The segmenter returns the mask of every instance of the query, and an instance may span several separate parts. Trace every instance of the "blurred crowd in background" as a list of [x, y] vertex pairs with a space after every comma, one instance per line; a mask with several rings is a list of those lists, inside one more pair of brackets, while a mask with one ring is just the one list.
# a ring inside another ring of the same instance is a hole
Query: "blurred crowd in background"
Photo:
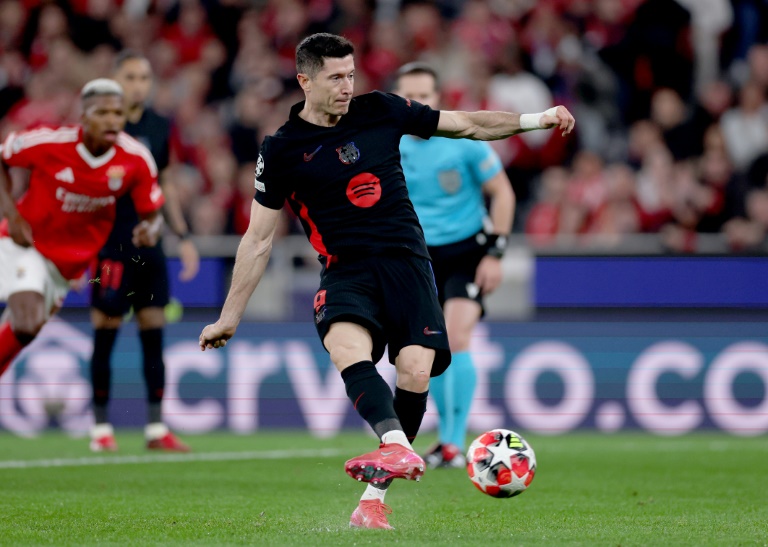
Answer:
[[[495, 143], [519, 199], [515, 231], [528, 234], [531, 244], [546, 245], [568, 236], [577, 242], [592, 237], [617, 246], [627, 234], [656, 233], [671, 252], [694, 251], [698, 233], [722, 233], [734, 252], [761, 246], [768, 228], [768, 0], [69, 0], [0, 0], [0, 137], [16, 129], [76, 122], [79, 116], [77, 94], [84, 81], [110, 74], [116, 53], [126, 47], [148, 56], [157, 78], [150, 106], [173, 120], [173, 161], [168, 173], [175, 180], [191, 228], [197, 235], [242, 234], [246, 228], [253, 191], [253, 174], [261, 140], [284, 123], [291, 105], [304, 98], [295, 81], [294, 48], [307, 33], [326, 31], [344, 35], [356, 44], [356, 93], [390, 88], [394, 71], [405, 62], [419, 60], [431, 63], [441, 75], [444, 109], [540, 112], [557, 103], [567, 106], [577, 119], [575, 136], [564, 138], [554, 132], [538, 131]], [[298, 229], [287, 217], [285, 233]]]

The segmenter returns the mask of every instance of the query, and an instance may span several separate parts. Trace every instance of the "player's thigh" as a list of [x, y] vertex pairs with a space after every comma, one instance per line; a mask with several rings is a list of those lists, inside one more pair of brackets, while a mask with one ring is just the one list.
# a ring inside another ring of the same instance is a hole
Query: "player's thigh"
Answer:
[[358, 324], [345, 321], [339, 321], [330, 325], [328, 332], [322, 342], [329, 353], [332, 361], [339, 372], [358, 362], [372, 360], [373, 339], [369, 330]]
[[143, 307], [137, 310], [136, 311], [136, 318], [138, 326], [140, 330], [145, 330], [162, 329], [165, 325], [165, 307], [150, 306], [152, 307]]
[[[345, 367], [361, 360], [372, 360], [375, 364], [382, 357], [386, 343], [381, 316], [380, 291], [374, 274], [365, 261], [357, 261], [351, 264], [334, 264], [332, 270], [327, 270], [322, 274], [320, 287], [314, 298], [314, 317], [318, 335], [337, 366]], [[369, 351], [360, 350], [360, 346], [366, 347], [361, 332], [366, 332], [371, 341]], [[353, 338], [347, 341], [339, 335], [339, 323], [342, 332], [351, 331]], [[363, 358], [348, 362], [352, 357], [342, 357], [341, 351]], [[333, 328], [335, 336], [328, 340], [328, 336]], [[344, 324], [349, 324], [345, 329]]]
[[53, 310], [60, 306], [69, 289], [69, 283], [52, 263], [46, 259], [33, 247], [21, 247], [8, 238], [0, 238], [0, 300], [8, 303], [9, 315], [14, 316], [12, 320], [15, 328], [21, 326], [26, 330], [38, 328], [49, 318]]
[[458, 297], [447, 299], [443, 306], [450, 347], [453, 352], [466, 351], [469, 347], [472, 333], [482, 314], [482, 307], [477, 301], [464, 297]]
[[389, 360], [395, 365], [400, 351], [407, 346], [419, 346], [433, 349], [436, 353], [432, 369], [433, 376], [442, 373], [450, 361], [450, 353], [443, 313], [439, 303], [430, 261], [424, 258], [413, 256], [381, 259], [377, 272], [382, 289], [385, 314], [385, 324], [389, 346]]

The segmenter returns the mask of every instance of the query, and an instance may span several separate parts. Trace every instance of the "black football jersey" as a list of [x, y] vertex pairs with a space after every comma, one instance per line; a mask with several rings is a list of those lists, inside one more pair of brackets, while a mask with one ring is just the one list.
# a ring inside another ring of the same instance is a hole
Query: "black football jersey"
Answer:
[[352, 99], [348, 111], [333, 128], [311, 124], [298, 116], [305, 102], [293, 106], [288, 122], [273, 135], [265, 138], [256, 169], [256, 199], [260, 204], [273, 209], [280, 209], [286, 200], [300, 220], [312, 246], [323, 257], [340, 257], [364, 256], [400, 250], [429, 258], [422, 230], [408, 195], [400, 161], [399, 142], [404, 133], [427, 139], [436, 131], [440, 112], [392, 94], [373, 92]]
[[[160, 173], [168, 165], [169, 159], [170, 121], [148, 108], [143, 111], [141, 119], [136, 123], [127, 122], [125, 126], [124, 131], [145, 145], [151, 152]], [[131, 245], [132, 232], [139, 220], [129, 193], [117, 199], [115, 224], [104, 248], [106, 250], [122, 250]]]

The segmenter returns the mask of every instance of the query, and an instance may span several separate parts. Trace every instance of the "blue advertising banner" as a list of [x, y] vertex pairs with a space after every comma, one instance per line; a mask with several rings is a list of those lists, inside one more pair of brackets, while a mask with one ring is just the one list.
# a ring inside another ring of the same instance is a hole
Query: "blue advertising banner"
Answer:
[[539, 257], [535, 261], [535, 303], [537, 307], [738, 307], [765, 308], [768, 304], [768, 258], [720, 256], [714, 257], [688, 256], [606, 257]]
[[[717, 429], [736, 435], [759, 435], [768, 432], [768, 346], [765, 339], [766, 321], [698, 320], [692, 315], [690, 320], [580, 321], [481, 324], [473, 336], [471, 351], [479, 379], [470, 421], [472, 431], [503, 427], [556, 435], [585, 427], [608, 432], [635, 428], [661, 435], [678, 435], [701, 429]], [[366, 428], [348, 401], [344, 387], [310, 323], [244, 323], [225, 349], [201, 352], [196, 342], [204, 323], [181, 323], [168, 326], [166, 341], [167, 383], [163, 410], [169, 426], [186, 434], [223, 428], [243, 434], [265, 428], [302, 428], [317, 436], [330, 436], [345, 428]], [[73, 434], [84, 434], [92, 421], [87, 367], [91, 350], [90, 326], [54, 319], [0, 380], [0, 427], [24, 435], [33, 435], [54, 422]], [[145, 419], [144, 388], [141, 371], [141, 351], [133, 324], [125, 326], [114, 355], [111, 418], [115, 426], [142, 426]], [[384, 360], [378, 369], [393, 386], [395, 369]], [[436, 414], [431, 402], [423, 429], [436, 427]]]

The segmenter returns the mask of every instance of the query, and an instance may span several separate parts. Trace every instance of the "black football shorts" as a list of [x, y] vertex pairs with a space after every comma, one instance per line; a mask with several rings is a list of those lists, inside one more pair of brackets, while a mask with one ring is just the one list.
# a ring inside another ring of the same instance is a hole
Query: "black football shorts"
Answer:
[[370, 332], [373, 340], [373, 362], [378, 363], [388, 345], [389, 360], [393, 365], [401, 349], [411, 344], [436, 349], [436, 355], [431, 372], [431, 377], [441, 375], [450, 363], [450, 352], [444, 318], [438, 299], [431, 264], [428, 259], [410, 254], [375, 255], [374, 256], [332, 263], [329, 267], [323, 270], [320, 287], [314, 299], [315, 324], [321, 341], [325, 338], [331, 325], [335, 322], [344, 321], [361, 325]]
[[455, 243], [441, 246], [433, 246], [427, 247], [432, 258], [439, 301], [442, 307], [446, 300], [453, 298], [466, 298], [477, 301], [482, 307], [482, 296], [478, 288], [474, 283], [477, 267], [486, 254], [486, 243], [477, 240], [477, 235]]
[[123, 249], [103, 250], [99, 255], [97, 264], [92, 275], [91, 306], [110, 316], [121, 316], [128, 312], [132, 306], [135, 311], [149, 307], [164, 307], [169, 301], [169, 281], [165, 255], [160, 244], [149, 248], [137, 248], [127, 244]]

